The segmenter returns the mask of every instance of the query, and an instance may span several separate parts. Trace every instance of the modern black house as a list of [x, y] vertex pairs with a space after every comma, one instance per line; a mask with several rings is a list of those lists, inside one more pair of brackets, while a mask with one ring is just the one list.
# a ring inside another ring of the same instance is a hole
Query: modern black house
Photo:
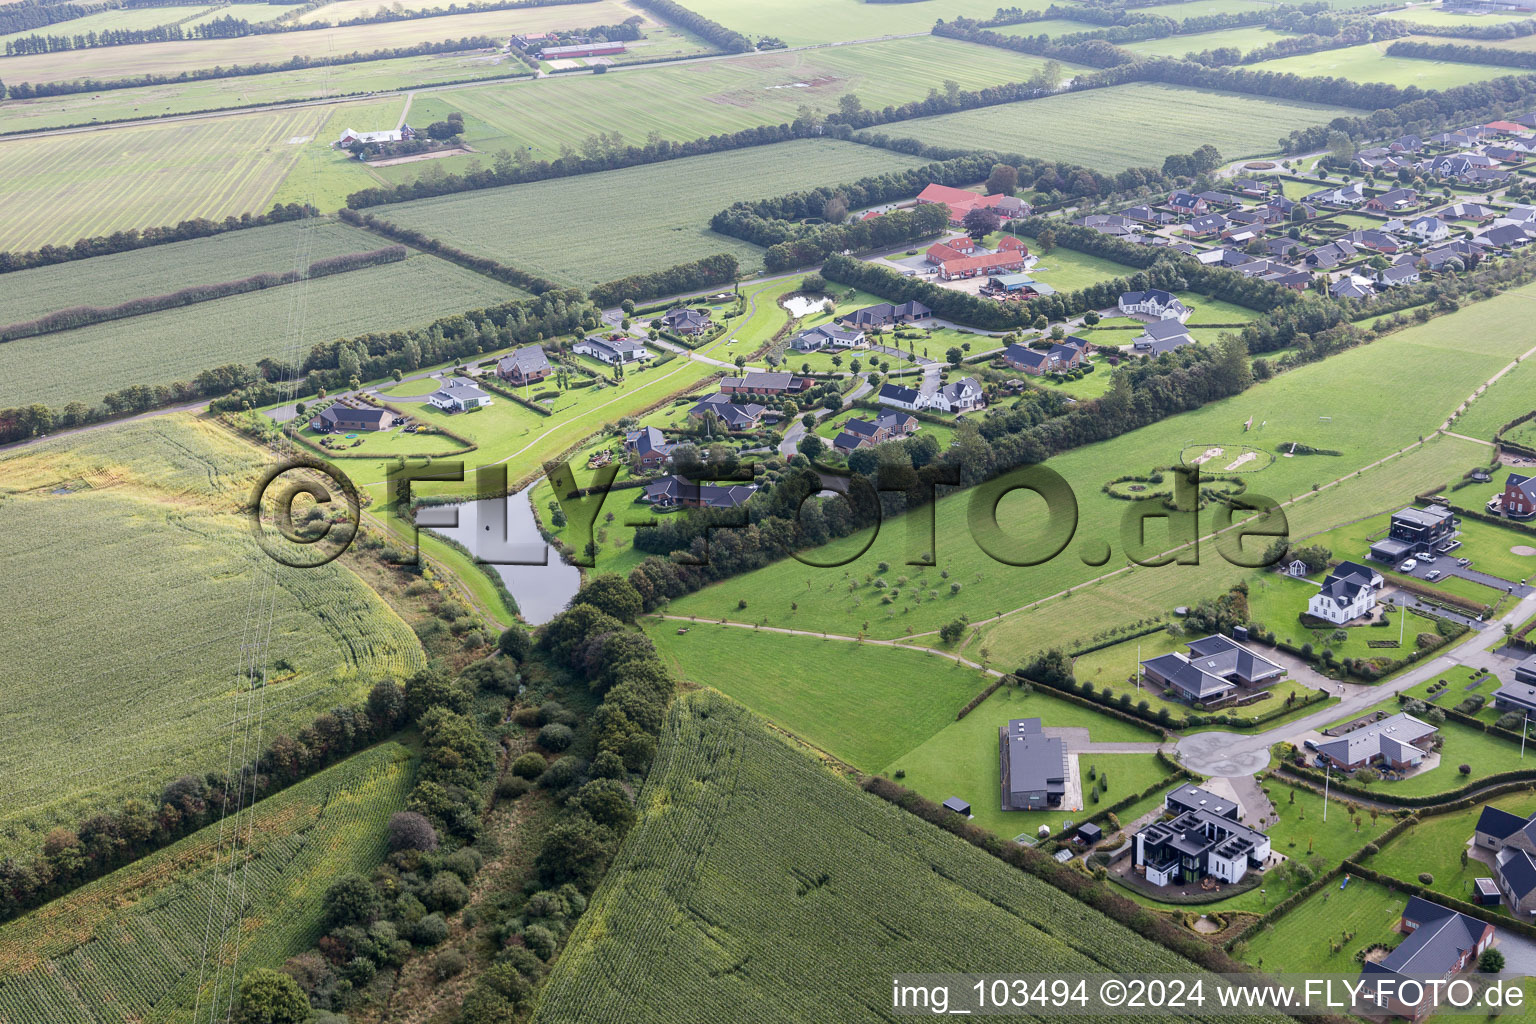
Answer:
[[1455, 518], [1449, 509], [1440, 505], [1431, 505], [1423, 509], [1408, 507], [1392, 515], [1388, 536], [1370, 545], [1370, 556], [1380, 561], [1392, 563], [1416, 554], [1450, 550], [1457, 534]]
[[1064, 795], [1067, 771], [1067, 757], [1063, 739], [1045, 736], [1040, 718], [1012, 720], [999, 730], [1000, 744], [1001, 805], [1003, 810], [1038, 810], [1060, 806]]
[[1240, 823], [1237, 804], [1189, 784], [1170, 793], [1165, 802], [1165, 811], [1175, 816], [1169, 820], [1154, 822], [1135, 835], [1134, 865], [1143, 869], [1147, 881], [1155, 885], [1194, 885], [1207, 875], [1232, 884], [1241, 880], [1251, 868], [1261, 868], [1271, 853], [1270, 838], [1264, 833]]

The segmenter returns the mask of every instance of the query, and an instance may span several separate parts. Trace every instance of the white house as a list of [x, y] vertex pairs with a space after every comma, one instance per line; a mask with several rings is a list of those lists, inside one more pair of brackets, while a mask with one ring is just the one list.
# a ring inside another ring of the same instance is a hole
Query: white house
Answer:
[[1145, 291], [1128, 292], [1121, 295], [1118, 304], [1122, 314], [1140, 314], [1164, 320], [1175, 319], [1182, 323], [1186, 322], [1193, 313], [1193, 309], [1187, 306], [1175, 296], [1166, 290], [1154, 289]]
[[1368, 614], [1375, 607], [1377, 590], [1384, 582], [1380, 574], [1369, 568], [1352, 562], [1342, 562], [1325, 579], [1320, 591], [1311, 597], [1308, 604], [1308, 615], [1339, 625]]
[[976, 379], [967, 377], [936, 390], [932, 395], [924, 396], [926, 407], [944, 412], [961, 413], [984, 407], [985, 397], [982, 387]]
[[492, 404], [491, 396], [467, 379], [456, 377], [444, 380], [443, 387], [428, 397], [428, 402], [437, 408], [446, 411], [467, 411]]
[[1443, 240], [1449, 236], [1450, 230], [1447, 224], [1435, 216], [1424, 216], [1410, 221], [1406, 226], [1405, 231], [1424, 242], [1435, 242]]
[[879, 403], [888, 405], [907, 410], [916, 410], [923, 407], [924, 396], [917, 390], [894, 384], [883, 384], [877, 396]]
[[830, 324], [806, 330], [799, 335], [790, 343], [793, 349], [800, 352], [813, 352], [829, 347], [835, 349], [852, 349], [865, 347], [867, 343], [865, 331], [855, 328], [849, 329]]
[[608, 338], [588, 337], [576, 343], [572, 348], [573, 352], [590, 356], [610, 365], [614, 365], [637, 361], [649, 361], [652, 357], [651, 352], [639, 341], [631, 337], [615, 335]]

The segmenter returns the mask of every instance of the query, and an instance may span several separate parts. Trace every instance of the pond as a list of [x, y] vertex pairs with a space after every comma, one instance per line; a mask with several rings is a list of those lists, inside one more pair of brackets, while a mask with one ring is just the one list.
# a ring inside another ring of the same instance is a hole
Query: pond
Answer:
[[563, 608], [582, 584], [580, 569], [567, 563], [541, 538], [531, 505], [532, 484], [523, 491], [504, 498], [483, 499], [450, 506], [424, 507], [418, 511], [418, 524], [460, 544], [478, 558], [501, 563], [492, 565], [516, 600], [523, 618], [532, 625], [544, 624]]

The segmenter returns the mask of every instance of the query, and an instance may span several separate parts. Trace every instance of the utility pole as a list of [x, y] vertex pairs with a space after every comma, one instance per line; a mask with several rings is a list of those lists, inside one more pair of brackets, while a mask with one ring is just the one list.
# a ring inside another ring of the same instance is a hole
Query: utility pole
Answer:
[[1329, 784], [1331, 780], [1331, 759], [1325, 762], [1325, 787], [1323, 811], [1323, 822], [1326, 823], [1328, 802]]

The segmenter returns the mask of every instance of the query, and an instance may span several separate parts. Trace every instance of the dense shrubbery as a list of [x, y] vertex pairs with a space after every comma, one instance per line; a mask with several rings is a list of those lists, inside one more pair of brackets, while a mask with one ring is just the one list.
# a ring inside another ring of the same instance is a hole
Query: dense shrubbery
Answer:
[[601, 307], [615, 306], [626, 299], [637, 301], [735, 283], [740, 263], [733, 254], [720, 253], [688, 263], [650, 272], [637, 274], [596, 286], [589, 293], [593, 302]]

